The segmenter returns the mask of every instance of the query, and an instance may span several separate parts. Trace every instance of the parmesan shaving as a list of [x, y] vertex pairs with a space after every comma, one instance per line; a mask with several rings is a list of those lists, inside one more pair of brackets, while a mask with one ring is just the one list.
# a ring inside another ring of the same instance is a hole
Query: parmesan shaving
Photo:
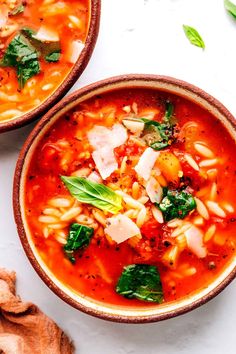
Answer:
[[128, 137], [126, 129], [120, 124], [116, 124], [110, 129], [103, 126], [96, 126], [88, 132], [88, 138], [90, 143], [95, 150], [92, 154], [93, 159], [100, 174], [103, 179], [105, 179], [111, 175], [114, 171], [118, 169], [118, 164], [115, 157], [114, 152], [114, 148], [115, 148], [125, 143]]
[[97, 168], [102, 178], [105, 179], [111, 175], [114, 171], [118, 169], [118, 164], [115, 158], [114, 152], [109, 148], [111, 147], [104, 147], [91, 153]]
[[80, 41], [74, 41], [71, 43], [69, 57], [69, 61], [73, 64], [75, 64], [77, 61], [81, 53], [84, 48], [84, 43], [83, 43]]
[[57, 42], [59, 41], [59, 37], [58, 32], [44, 25], [43, 25], [39, 28], [38, 32], [32, 37], [40, 41], [45, 42]]
[[152, 203], [160, 203], [163, 197], [163, 190], [158, 181], [153, 177], [151, 177], [148, 181], [146, 187], [146, 191]]
[[138, 226], [128, 217], [125, 215], [119, 214], [115, 216], [107, 219], [108, 223], [108, 226], [104, 229], [105, 233], [109, 235], [112, 239], [113, 240], [118, 243], [118, 244], [123, 242], [134, 236], [139, 235], [140, 235], [140, 230]]
[[141, 156], [139, 161], [137, 165], [136, 165], [134, 169], [138, 174], [141, 177], [146, 181], [150, 178], [152, 170], [158, 157], [160, 153], [159, 151], [156, 151], [149, 147], [150, 148], [147, 148]]
[[187, 245], [191, 252], [193, 252], [198, 258], [202, 258], [206, 257], [207, 253], [206, 247], [205, 247], [203, 243], [203, 239], [204, 235], [203, 235], [202, 231], [195, 226], [192, 226], [184, 232], [187, 241]]

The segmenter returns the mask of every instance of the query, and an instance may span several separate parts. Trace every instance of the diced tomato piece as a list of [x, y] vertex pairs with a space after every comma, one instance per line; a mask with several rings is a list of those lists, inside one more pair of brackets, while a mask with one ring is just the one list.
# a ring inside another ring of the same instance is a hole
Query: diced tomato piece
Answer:
[[139, 155], [143, 152], [144, 148], [139, 146], [133, 142], [129, 140], [127, 144], [124, 144], [118, 147], [114, 150], [116, 158], [120, 164], [124, 156], [134, 156]]

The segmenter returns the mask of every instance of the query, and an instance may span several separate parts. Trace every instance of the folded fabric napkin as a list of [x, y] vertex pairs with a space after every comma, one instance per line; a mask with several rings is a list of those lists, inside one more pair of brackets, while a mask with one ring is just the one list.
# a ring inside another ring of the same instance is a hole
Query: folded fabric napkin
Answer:
[[15, 272], [9, 272], [0, 268], [0, 354], [70, 354], [75, 352], [72, 344], [68, 338], [58, 326], [49, 318], [35, 305], [31, 303], [24, 303], [15, 293], [15, 287], [16, 277]]

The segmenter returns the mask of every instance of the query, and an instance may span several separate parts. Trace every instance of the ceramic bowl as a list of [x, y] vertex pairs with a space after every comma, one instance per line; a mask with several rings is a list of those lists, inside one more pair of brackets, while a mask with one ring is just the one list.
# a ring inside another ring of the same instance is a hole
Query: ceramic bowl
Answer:
[[161, 76], [141, 75], [126, 75], [112, 78], [93, 84], [81, 89], [69, 96], [65, 98], [49, 111], [36, 126], [28, 138], [20, 154], [17, 164], [14, 183], [14, 209], [15, 219], [22, 244], [29, 259], [36, 271], [47, 285], [52, 290], [62, 299], [69, 304], [78, 309], [91, 315], [105, 319], [119, 322], [136, 323], [154, 322], [170, 318], [190, 311], [205, 303], [214, 297], [226, 287], [236, 277], [236, 255], [213, 283], [206, 287], [180, 300], [156, 306], [151, 306], [139, 308], [124, 308], [101, 303], [74, 292], [58, 280], [50, 271], [40, 257], [34, 245], [26, 222], [24, 206], [24, 185], [26, 172], [32, 155], [40, 139], [55, 121], [63, 114], [83, 101], [105, 92], [120, 88], [132, 88], [139, 87], [164, 90], [178, 95], [188, 99], [196, 103], [212, 113], [225, 127], [236, 141], [236, 130], [235, 119], [223, 105], [211, 96], [200, 89], [188, 83], [175, 79]]
[[50, 96], [38, 106], [34, 109], [14, 119], [11, 119], [7, 121], [0, 122], [0, 133], [15, 129], [23, 126], [39, 118], [61, 99], [73, 85], [80, 76], [86, 67], [92, 54], [93, 50], [95, 46], [99, 30], [100, 16], [101, 0], [90, 0], [90, 23], [87, 36], [84, 47], [77, 61], [68, 75], [51, 96]]

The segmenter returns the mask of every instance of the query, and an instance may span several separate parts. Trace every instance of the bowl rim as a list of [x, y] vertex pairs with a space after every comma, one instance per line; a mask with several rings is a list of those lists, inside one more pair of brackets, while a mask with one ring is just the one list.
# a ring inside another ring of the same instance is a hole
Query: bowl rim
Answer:
[[[73, 299], [57, 286], [41, 267], [36, 258], [29, 243], [23, 223], [23, 219], [21, 213], [20, 188], [22, 172], [24, 169], [24, 162], [32, 143], [37, 137], [38, 133], [49, 123], [51, 119], [67, 105], [92, 92], [98, 89], [104, 89], [104, 92], [111, 91], [121, 88], [125, 88], [125, 84], [130, 81], [149, 82], [157, 82], [165, 84], [169, 84], [176, 87], [180, 87], [188, 92], [198, 96], [208, 103], [222, 114], [231, 125], [234, 130], [236, 130], [236, 121], [232, 114], [228, 111], [226, 107], [216, 99], [201, 89], [191, 84], [184, 81], [167, 76], [144, 74], [130, 74], [126, 75], [121, 75], [98, 81], [82, 88], [67, 96], [55, 106], [39, 121], [26, 140], [20, 152], [16, 166], [13, 187], [13, 203], [14, 217], [21, 243], [28, 258], [34, 268], [43, 281], [57, 296], [73, 307], [85, 313], [105, 320], [122, 323], [147, 323], [156, 322], [172, 318], [188, 312], [204, 304], [212, 299], [225, 289], [226, 286], [236, 278], [236, 265], [232, 270], [214, 289], [205, 295], [194, 301], [177, 309], [171, 310], [163, 314], [158, 314], [143, 316], [133, 316], [110, 314], [100, 310], [92, 309], [84, 305]], [[109, 89], [109, 85], [115, 86]], [[118, 84], [123, 86], [115, 87]], [[139, 87], [142, 87], [140, 83]]]
[[101, 10], [101, 0], [90, 0], [90, 21], [87, 36], [84, 45], [84, 47], [78, 59], [67, 76], [54, 92], [44, 101], [38, 106], [37, 106], [32, 110], [18, 117], [6, 121], [0, 122], [0, 133], [16, 129], [24, 126], [34, 121], [44, 114], [64, 96], [75, 83], [79, 78], [85, 69], [88, 64], [93, 52], [97, 39], [99, 31]]

